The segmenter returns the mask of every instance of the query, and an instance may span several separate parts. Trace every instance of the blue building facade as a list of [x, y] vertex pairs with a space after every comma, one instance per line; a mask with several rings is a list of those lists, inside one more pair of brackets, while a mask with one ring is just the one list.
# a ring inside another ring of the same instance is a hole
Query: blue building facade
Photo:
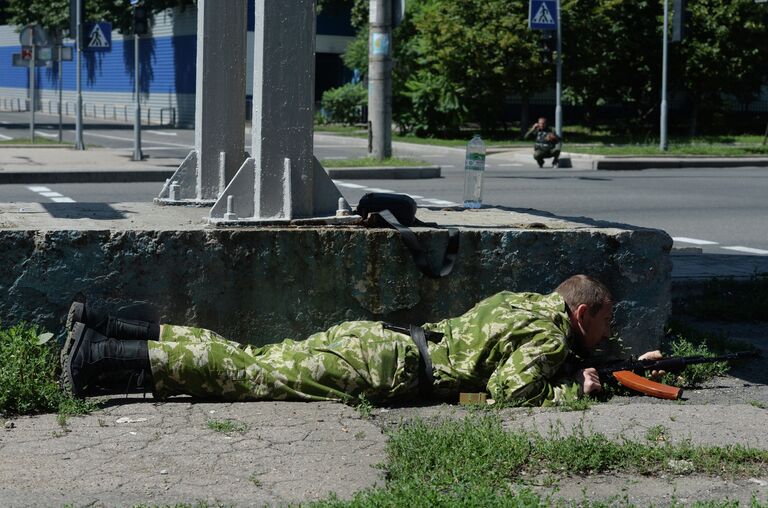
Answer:
[[[140, 83], [144, 122], [151, 124], [169, 124], [190, 126], [194, 124], [197, 24], [197, 11], [193, 6], [185, 9], [170, 9], [155, 15], [151, 33], [140, 41]], [[98, 53], [83, 52], [82, 85], [85, 116], [118, 121], [131, 121], [134, 84], [134, 41], [113, 31], [111, 51]], [[350, 79], [350, 74], [342, 64], [341, 55], [354, 37], [349, 10], [338, 9], [320, 13], [317, 22], [317, 57], [316, 95], [318, 99], [326, 89], [337, 86]], [[29, 69], [12, 66], [12, 54], [20, 52], [19, 36], [14, 26], [0, 26], [0, 110], [26, 110], [29, 96]], [[36, 95], [41, 111], [56, 113], [58, 106], [59, 70], [55, 63], [50, 67], [36, 68]], [[73, 115], [76, 101], [76, 72], [75, 61], [61, 63], [62, 108], [65, 114]], [[248, 25], [248, 66], [246, 107], [252, 90], [253, 34], [254, 21], [253, 2], [249, 2]]]

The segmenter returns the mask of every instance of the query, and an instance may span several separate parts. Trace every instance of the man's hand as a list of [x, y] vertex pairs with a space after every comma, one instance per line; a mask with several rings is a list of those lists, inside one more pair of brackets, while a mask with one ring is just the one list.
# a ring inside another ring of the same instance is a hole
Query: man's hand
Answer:
[[[658, 350], [650, 351], [638, 357], [638, 360], [660, 360], [663, 358], [663, 354]], [[660, 377], [667, 373], [666, 371], [660, 370], [654, 370], [650, 374], [651, 378], [655, 379]]]
[[595, 368], [586, 368], [578, 371], [576, 375], [577, 382], [582, 386], [582, 392], [586, 395], [590, 395], [602, 391], [602, 386], [600, 382], [599, 376]]

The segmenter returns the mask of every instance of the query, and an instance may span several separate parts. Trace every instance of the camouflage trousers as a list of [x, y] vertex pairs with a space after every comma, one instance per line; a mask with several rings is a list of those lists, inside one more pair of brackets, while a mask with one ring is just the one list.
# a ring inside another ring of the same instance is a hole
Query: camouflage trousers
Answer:
[[184, 394], [202, 398], [239, 401], [254, 400], [325, 400], [350, 401], [362, 395], [373, 401], [401, 399], [418, 392], [419, 351], [410, 337], [383, 329], [379, 322], [354, 321], [343, 323], [301, 341], [287, 339], [280, 343], [261, 347], [247, 346], [226, 339], [212, 331], [199, 328], [164, 325], [160, 341], [149, 341], [149, 355], [156, 396], [160, 398]]

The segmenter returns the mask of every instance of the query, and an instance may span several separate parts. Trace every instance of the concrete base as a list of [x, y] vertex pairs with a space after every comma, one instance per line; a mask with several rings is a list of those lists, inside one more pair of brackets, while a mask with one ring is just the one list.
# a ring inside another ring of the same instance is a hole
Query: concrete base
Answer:
[[[616, 302], [615, 330], [636, 353], [658, 346], [670, 308], [670, 237], [664, 232], [578, 218], [557, 217], [543, 211], [492, 208], [479, 210], [418, 210], [420, 220], [461, 227], [461, 247], [454, 272], [446, 279], [432, 280], [422, 276], [396, 231], [381, 229], [367, 229], [351, 226], [321, 227], [297, 226], [234, 228], [204, 227], [205, 209], [157, 206], [132, 203], [105, 205], [0, 203], [0, 262], [4, 268], [0, 273], [0, 320], [5, 323], [26, 320], [60, 331], [72, 295], [79, 290], [104, 307], [113, 308], [132, 302], [148, 302], [158, 307], [164, 322], [194, 325], [213, 329], [234, 340], [258, 344], [270, 343], [288, 337], [301, 338], [340, 321], [356, 319], [384, 319], [399, 323], [419, 323], [461, 314], [479, 300], [501, 290], [549, 292], [566, 277], [576, 273], [590, 273], [601, 278], [612, 288]], [[416, 228], [416, 234], [438, 262], [447, 239], [446, 230]]]

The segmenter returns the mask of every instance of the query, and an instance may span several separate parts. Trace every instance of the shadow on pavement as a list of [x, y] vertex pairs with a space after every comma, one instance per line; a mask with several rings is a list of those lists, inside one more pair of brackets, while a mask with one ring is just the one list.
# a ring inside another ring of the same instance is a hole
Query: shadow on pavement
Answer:
[[41, 205], [52, 217], [57, 218], [79, 219], [84, 218], [95, 220], [107, 220], [126, 219], [126, 214], [115, 209], [107, 203], [41, 203]]

